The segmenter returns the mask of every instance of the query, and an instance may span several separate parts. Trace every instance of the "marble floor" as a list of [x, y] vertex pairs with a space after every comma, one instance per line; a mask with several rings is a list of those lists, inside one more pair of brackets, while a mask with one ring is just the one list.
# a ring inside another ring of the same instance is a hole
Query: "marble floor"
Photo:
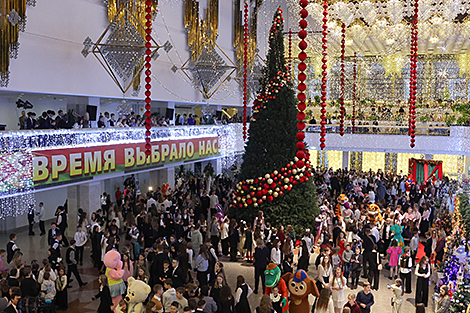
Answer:
[[[98, 275], [98, 270], [94, 269], [89, 257], [91, 248], [87, 245], [84, 255], [84, 265], [79, 267], [80, 274], [83, 281], [89, 283], [85, 287], [79, 288], [75, 278], [71, 285], [74, 287], [68, 289], [69, 308], [66, 312], [75, 313], [79, 313], [96, 312], [99, 304], [98, 301], [93, 302], [91, 299], [97, 293], [98, 285], [97, 279]], [[23, 260], [29, 263], [32, 259], [36, 259], [41, 263], [43, 258], [47, 257], [47, 236], [39, 236], [39, 231], [36, 224], [36, 236], [28, 236], [27, 229], [21, 229], [17, 231], [17, 245], [24, 254]], [[387, 278], [389, 271], [384, 269], [381, 273], [380, 283], [378, 291], [373, 291], [375, 302], [371, 312], [391, 312], [390, 299], [393, 293], [385, 286], [393, 282]], [[251, 266], [247, 266], [240, 262], [234, 263], [222, 258], [229, 283], [234, 291], [236, 275], [243, 275], [250, 286], [254, 286], [254, 268]], [[402, 307], [402, 312], [411, 313], [415, 311], [414, 302], [414, 293], [416, 289], [416, 280], [413, 274], [412, 288], [413, 294], [404, 294], [404, 299]], [[249, 299], [251, 307], [253, 311], [259, 303], [261, 296], [253, 294]], [[0, 247], [6, 247], [8, 240], [8, 234], [0, 234]], [[426, 312], [434, 312], [431, 297], [433, 293], [434, 284], [430, 288], [430, 298]], [[311, 278], [316, 277], [315, 265], [311, 265], [308, 273]], [[361, 288], [354, 290], [345, 290], [345, 296], [352, 292], [357, 293]], [[310, 264], [314, 264], [316, 255], [312, 255]], [[315, 298], [311, 296], [311, 304]]]

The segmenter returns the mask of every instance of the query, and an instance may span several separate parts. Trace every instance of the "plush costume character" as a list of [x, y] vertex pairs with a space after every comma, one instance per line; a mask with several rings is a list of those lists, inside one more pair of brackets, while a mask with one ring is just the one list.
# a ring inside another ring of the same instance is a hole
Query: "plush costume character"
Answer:
[[120, 253], [115, 250], [110, 250], [105, 254], [104, 259], [104, 263], [106, 267], [105, 275], [107, 276], [108, 282], [109, 287], [113, 303], [113, 310], [117, 306], [122, 298], [122, 294], [125, 292], [126, 288], [125, 284], [122, 278], [124, 274], [123, 265]]
[[265, 294], [270, 296], [273, 287], [278, 286], [279, 290], [279, 294], [284, 298], [282, 302], [282, 312], [289, 312], [289, 307], [287, 299], [288, 297], [288, 293], [286, 283], [281, 277], [281, 271], [278, 265], [274, 263], [269, 263], [265, 271]]
[[282, 278], [286, 283], [288, 287], [290, 294], [290, 313], [301, 313], [310, 312], [310, 308], [308, 299], [308, 295], [311, 294], [316, 297], [319, 297], [319, 293], [317, 287], [312, 279], [309, 278], [307, 274], [304, 270], [298, 270], [295, 274], [291, 273], [287, 273], [282, 276]]
[[350, 207], [349, 201], [346, 195], [342, 194], [340, 194], [337, 199], [338, 203], [335, 209], [335, 216], [337, 219], [342, 216], [343, 212], [345, 209], [349, 209]]
[[375, 224], [380, 223], [382, 223], [383, 219], [383, 218], [380, 212], [380, 208], [378, 205], [374, 204], [369, 204], [367, 209], [367, 213], [370, 222]]
[[[132, 277], [129, 277], [127, 281], [128, 283], [128, 290], [126, 295], [125, 300], [128, 304], [128, 308], [127, 312], [131, 313], [144, 313], [145, 307], [143, 304], [151, 290], [150, 286], [144, 282], [140, 280], [136, 280]], [[119, 304], [116, 308], [115, 312], [121, 312]]]

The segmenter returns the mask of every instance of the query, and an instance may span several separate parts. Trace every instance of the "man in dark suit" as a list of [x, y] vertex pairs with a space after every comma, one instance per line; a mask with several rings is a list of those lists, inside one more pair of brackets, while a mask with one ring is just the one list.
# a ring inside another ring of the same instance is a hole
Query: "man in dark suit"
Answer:
[[35, 116], [36, 118], [36, 113], [32, 112], [29, 112], [27, 113], [28, 117], [26, 121], [26, 125], [25, 129], [33, 129], [38, 127], [40, 125], [36, 124]]
[[160, 283], [158, 279], [163, 271], [163, 263], [165, 260], [169, 261], [169, 258], [167, 254], [163, 253], [163, 246], [162, 244], [158, 244], [156, 250], [157, 250], [157, 254], [153, 257], [153, 261], [150, 268], [150, 278], [152, 289], [154, 284]]
[[371, 230], [369, 225], [366, 226], [364, 230], [363, 244], [364, 251], [363, 252], [363, 272], [364, 270], [363, 278], [368, 278], [369, 270], [368, 266], [369, 260], [369, 256], [373, 249], [375, 244], [376, 244], [375, 239], [375, 237], [371, 235]]
[[17, 307], [18, 303], [21, 298], [21, 291], [19, 287], [12, 287], [10, 290], [10, 297], [11, 295], [10, 305], [3, 311], [6, 313], [19, 313], [19, 311]]
[[48, 232], [48, 242], [49, 246], [53, 246], [52, 245], [59, 231], [57, 228], [57, 224], [53, 222], [51, 225], [51, 229]]
[[63, 235], [63, 243], [64, 247], [68, 247], [69, 245], [68, 241], [65, 234], [66, 234], [66, 229], [68, 225], [67, 222], [67, 216], [65, 210], [66, 209], [62, 206], [59, 206], [57, 209], [56, 216], [57, 214], [57, 219], [56, 224], [57, 222], [57, 227]]
[[181, 268], [180, 266], [179, 268], [179, 260], [177, 259], [173, 259], [172, 264], [173, 268], [171, 278], [173, 282], [173, 287], [177, 288], [180, 287], [184, 287], [184, 286], [186, 282], [186, 276]]

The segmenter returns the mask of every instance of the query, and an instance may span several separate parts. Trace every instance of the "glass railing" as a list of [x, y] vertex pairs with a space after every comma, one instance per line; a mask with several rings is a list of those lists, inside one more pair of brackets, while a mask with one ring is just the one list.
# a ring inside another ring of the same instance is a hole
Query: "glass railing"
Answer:
[[[404, 135], [408, 135], [408, 126], [384, 125], [356, 125], [354, 129], [354, 134], [375, 134]], [[438, 136], [450, 136], [450, 127], [444, 126], [416, 126], [415, 131], [415, 135]], [[318, 133], [320, 132], [321, 125], [317, 124], [307, 124], [307, 132]], [[336, 124], [334, 125], [326, 125], [326, 133], [340, 133], [340, 126]], [[353, 133], [353, 129], [351, 125], [344, 126], [344, 133], [350, 134]]]

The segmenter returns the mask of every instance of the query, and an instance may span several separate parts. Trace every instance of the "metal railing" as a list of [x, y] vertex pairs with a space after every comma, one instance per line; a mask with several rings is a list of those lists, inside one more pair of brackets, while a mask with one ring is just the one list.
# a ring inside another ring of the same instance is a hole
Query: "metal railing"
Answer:
[[[354, 133], [359, 134], [376, 134], [399, 135], [408, 135], [408, 126], [382, 125], [356, 125]], [[450, 136], [450, 127], [440, 126], [416, 126], [415, 131], [415, 135], [436, 136]], [[317, 124], [307, 124], [307, 132], [316, 133], [320, 132], [321, 125]], [[340, 126], [336, 124], [334, 125], [326, 125], [326, 133], [340, 133]], [[344, 127], [344, 133], [350, 134], [353, 133], [351, 124]]]

